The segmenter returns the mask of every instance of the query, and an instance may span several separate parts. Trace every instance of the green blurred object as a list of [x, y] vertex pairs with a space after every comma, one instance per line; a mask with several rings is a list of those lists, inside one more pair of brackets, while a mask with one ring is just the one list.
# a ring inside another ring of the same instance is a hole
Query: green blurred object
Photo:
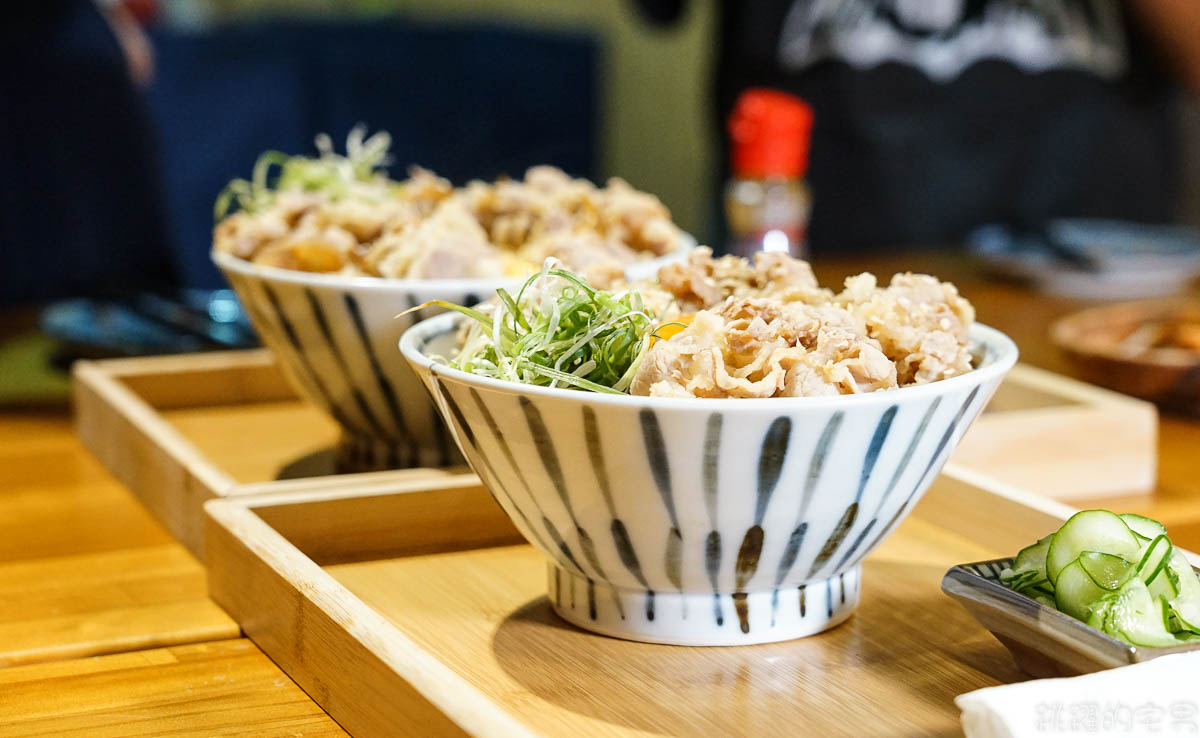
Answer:
[[60, 344], [55, 340], [36, 331], [31, 330], [0, 338], [0, 409], [36, 407], [64, 407], [69, 403], [70, 381], [68, 373], [54, 366], [54, 356]]

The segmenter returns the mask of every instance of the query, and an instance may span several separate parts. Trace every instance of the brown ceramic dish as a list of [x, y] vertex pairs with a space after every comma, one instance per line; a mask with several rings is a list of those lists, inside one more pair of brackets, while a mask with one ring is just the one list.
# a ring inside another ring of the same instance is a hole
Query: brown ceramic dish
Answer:
[[1185, 320], [1200, 325], [1200, 301], [1194, 297], [1121, 303], [1082, 311], [1061, 319], [1051, 326], [1051, 338], [1071, 359], [1081, 379], [1157, 403], [1165, 409], [1200, 415], [1200, 351], [1172, 346], [1148, 348], [1130, 344], [1135, 331], [1164, 322]]
[[1045, 606], [1000, 584], [999, 573], [1012, 564], [1012, 557], [957, 565], [949, 570], [942, 580], [942, 591], [958, 601], [1011, 652], [1018, 667], [1029, 675], [1039, 678], [1077, 675], [1145, 661], [1165, 655], [1200, 649], [1200, 643], [1166, 648], [1137, 647], [1121, 642], [1053, 608]]

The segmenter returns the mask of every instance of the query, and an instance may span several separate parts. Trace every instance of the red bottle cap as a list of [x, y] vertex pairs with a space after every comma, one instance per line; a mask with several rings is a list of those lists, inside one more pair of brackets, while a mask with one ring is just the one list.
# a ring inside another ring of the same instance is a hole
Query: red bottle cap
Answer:
[[741, 94], [728, 121], [728, 128], [731, 139], [731, 162], [734, 175], [753, 178], [772, 176], [799, 178], [807, 171], [813, 116], [812, 109], [804, 101], [790, 94], [765, 88], [751, 88]]

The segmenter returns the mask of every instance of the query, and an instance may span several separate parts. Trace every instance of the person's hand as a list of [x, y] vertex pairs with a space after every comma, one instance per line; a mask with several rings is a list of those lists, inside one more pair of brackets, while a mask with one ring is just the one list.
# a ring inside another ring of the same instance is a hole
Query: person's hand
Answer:
[[122, 2], [116, 2], [103, 7], [105, 16], [124, 54], [131, 79], [138, 87], [145, 87], [151, 83], [154, 73], [154, 62], [153, 49], [149, 39], [138, 20]]

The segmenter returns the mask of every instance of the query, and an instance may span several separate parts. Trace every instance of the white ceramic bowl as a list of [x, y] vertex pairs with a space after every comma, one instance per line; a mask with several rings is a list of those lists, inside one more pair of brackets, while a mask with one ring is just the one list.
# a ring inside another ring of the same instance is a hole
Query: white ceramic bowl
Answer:
[[690, 645], [740, 645], [790, 639], [823, 631], [849, 617], [860, 595], [860, 562], [913, 508], [1017, 357], [1013, 341], [992, 328], [976, 324], [969, 335], [981, 355], [980, 366], [968, 374], [929, 384], [860, 395], [759, 400], [650, 398], [535, 387], [477, 377], [451, 368], [435, 359], [450, 354], [460, 315], [445, 315], [421, 322], [403, 336], [399, 346], [438, 404], [464, 454], [524, 536], [549, 558], [549, 599], [561, 617], [585, 629], [633, 640]]
[[[393, 360], [401, 333], [421, 319], [443, 312], [430, 308], [397, 318], [397, 314], [435, 298], [469, 306], [494, 293], [497, 287], [519, 285], [523, 279], [447, 279], [409, 280], [317, 274], [258, 265], [216, 250], [211, 256], [244, 304], [262, 341], [273, 351], [294, 387], [339, 422], [344, 432], [338, 450], [338, 468], [346, 472], [417, 466], [444, 466], [462, 461], [439, 415], [406, 362]], [[654, 275], [662, 265], [684, 260], [696, 242], [688, 235], [679, 249], [664, 256], [631, 264], [626, 270], [630, 280]]]

